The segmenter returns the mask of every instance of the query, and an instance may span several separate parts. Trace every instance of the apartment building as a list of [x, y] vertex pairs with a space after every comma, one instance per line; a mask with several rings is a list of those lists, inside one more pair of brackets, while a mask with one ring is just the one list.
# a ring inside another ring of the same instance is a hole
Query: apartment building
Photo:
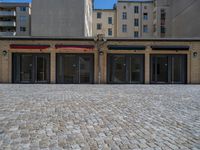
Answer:
[[93, 0], [41, 0], [33, 0], [32, 3], [31, 25], [32, 30], [31, 31], [31, 35], [34, 36], [52, 36], [69, 37], [92, 36], [92, 18]]
[[121, 37], [138, 38], [147, 38], [152, 37], [153, 33], [153, 12], [152, 14], [153, 8], [153, 2], [152, 0], [144, 1], [140, 1], [134, 0], [136, 1], [124, 0], [118, 0], [117, 5], [117, 25], [116, 23], [117, 29], [117, 37]]
[[116, 9], [94, 9], [93, 12], [93, 36], [97, 36], [98, 34], [102, 34], [106, 36], [107, 37], [116, 37]]
[[0, 6], [0, 36], [29, 36], [30, 34], [30, 4], [28, 3], [2, 3], [1, 1]]
[[154, 0], [153, 3], [153, 35], [154, 37], [163, 38], [170, 37], [172, 36], [171, 32], [172, 24], [172, 11], [171, 13], [172, 4], [171, 6], [172, 0]]

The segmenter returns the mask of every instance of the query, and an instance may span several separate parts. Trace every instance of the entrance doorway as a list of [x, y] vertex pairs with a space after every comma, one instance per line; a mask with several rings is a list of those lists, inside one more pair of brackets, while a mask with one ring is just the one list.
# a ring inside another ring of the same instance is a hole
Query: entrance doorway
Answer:
[[49, 60], [49, 54], [22, 54], [17, 53], [13, 54], [13, 82], [16, 83], [49, 83], [49, 73], [50, 69]]
[[144, 56], [142, 55], [130, 55], [112, 54], [108, 56], [108, 83], [128, 84], [135, 83], [144, 83]]
[[93, 83], [94, 70], [93, 67], [94, 67], [93, 62], [94, 64], [93, 55], [91, 54], [57, 54], [57, 83], [76, 84], [88, 84]]
[[152, 55], [151, 58], [151, 83], [176, 83], [174, 84], [182, 83], [186, 83], [187, 71], [187, 56], [185, 55]]

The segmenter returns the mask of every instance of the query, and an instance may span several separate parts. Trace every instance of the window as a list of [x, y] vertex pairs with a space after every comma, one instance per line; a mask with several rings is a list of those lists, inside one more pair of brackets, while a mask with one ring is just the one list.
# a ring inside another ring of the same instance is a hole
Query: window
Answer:
[[112, 28], [109, 28], [108, 31], [108, 35], [111, 36], [112, 36]]
[[122, 26], [122, 32], [125, 32], [123, 33], [127, 32], [127, 26], [128, 25], [124, 24]]
[[20, 31], [23, 32], [27, 31], [26, 30], [26, 27], [20, 27]]
[[144, 20], [148, 20], [148, 13], [144, 13], [143, 16], [143, 18]]
[[143, 27], [143, 32], [146, 33], [148, 32], [148, 27], [149, 26], [145, 25]]
[[20, 7], [20, 11], [26, 11], [26, 7]]
[[134, 26], [138, 27], [139, 25], [139, 19], [134, 19]]
[[165, 33], [166, 31], [165, 27], [163, 26], [161, 26], [161, 33]]
[[97, 26], [97, 30], [101, 30], [102, 28], [102, 24], [98, 23]]
[[139, 37], [139, 32], [137, 31], [134, 32], [134, 37], [137, 38]]
[[134, 6], [134, 13], [138, 14], [139, 12], [139, 7], [138, 6]]
[[108, 24], [112, 24], [113, 20], [112, 22], [112, 17], [108, 17]]
[[20, 22], [26, 21], [26, 16], [20, 16]]
[[127, 12], [123, 12], [122, 15], [122, 19], [125, 20], [127, 19]]
[[97, 12], [97, 18], [100, 19], [102, 18], [102, 13], [101, 12]]
[[165, 9], [161, 9], [161, 19], [165, 20], [166, 18], [166, 14]]

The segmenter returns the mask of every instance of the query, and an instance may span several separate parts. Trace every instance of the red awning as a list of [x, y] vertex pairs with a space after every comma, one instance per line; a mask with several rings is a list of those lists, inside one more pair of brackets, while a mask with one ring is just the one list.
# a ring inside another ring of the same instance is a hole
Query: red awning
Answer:
[[10, 47], [12, 49], [46, 49], [50, 47], [50, 45], [30, 45], [16, 44], [11, 44]]
[[94, 46], [92, 45], [55, 45], [56, 50], [57, 49], [72, 50], [79, 50], [86, 51], [90, 51], [94, 50]]

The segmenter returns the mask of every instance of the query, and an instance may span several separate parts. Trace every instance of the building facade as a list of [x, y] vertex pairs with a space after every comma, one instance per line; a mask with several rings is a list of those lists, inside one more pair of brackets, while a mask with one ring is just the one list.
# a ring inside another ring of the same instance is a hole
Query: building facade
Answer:
[[98, 34], [102, 34], [106, 36], [107, 37], [116, 37], [116, 9], [106, 9], [108, 10], [102, 9], [104, 10], [98, 9], [94, 9], [93, 12], [93, 35], [94, 37], [98, 35]]
[[71, 37], [83, 37], [92, 36], [92, 16], [93, 0], [57, 0], [55, 3], [55, 0], [33, 0], [32, 3], [31, 25], [32, 28], [31, 33], [32, 36], [50, 36]]
[[[200, 22], [199, 17], [200, 9], [200, 1], [196, 0], [146, 0], [142, 1], [134, 0], [118, 0], [115, 9], [116, 17], [116, 24], [113, 25], [114, 28], [116, 28], [116, 37], [123, 38], [183, 38], [187, 37], [189, 38], [196, 37], [200, 37], [200, 32], [199, 28]], [[95, 25], [99, 23], [96, 19], [96, 11], [94, 11], [93, 19]], [[93, 27], [93, 36], [100, 32]], [[106, 11], [102, 10], [102, 18], [106, 17], [107, 15]], [[102, 25], [106, 22], [102, 23]]]
[[121, 37], [138, 38], [148, 38], [152, 37], [153, 33], [153, 12], [152, 14], [153, 8], [153, 1], [142, 1], [144, 2], [138, 1], [118, 0], [117, 7], [117, 22], [116, 27], [117, 25], [117, 37]]
[[196, 84], [200, 84], [200, 39], [126, 39], [109, 38], [105, 41], [97, 41], [92, 38], [57, 38], [11, 37], [2, 37], [0, 40], [0, 83], [46, 83], [79, 84], [105, 83], [116, 84]]
[[2, 3], [1, 1], [0, 6], [0, 36], [29, 36], [30, 34], [30, 10], [31, 12], [30, 4], [28, 3]]

